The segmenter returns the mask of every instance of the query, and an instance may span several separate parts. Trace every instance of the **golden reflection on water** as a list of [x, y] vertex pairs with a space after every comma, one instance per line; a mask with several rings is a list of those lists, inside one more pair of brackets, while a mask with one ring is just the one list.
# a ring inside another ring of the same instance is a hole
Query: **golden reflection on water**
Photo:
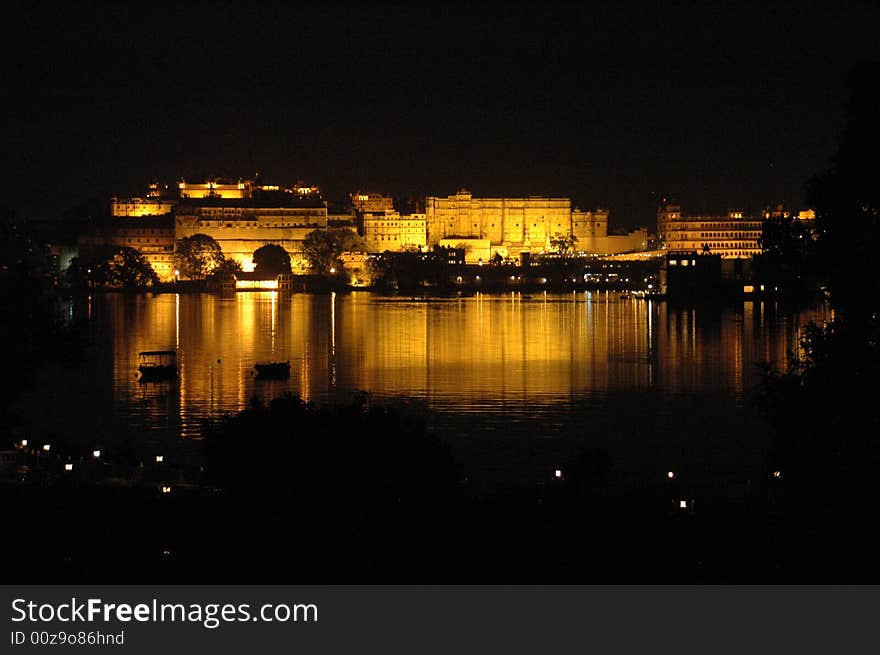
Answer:
[[[289, 391], [309, 400], [320, 400], [333, 393], [366, 390], [379, 395], [416, 396], [435, 406], [477, 412], [491, 406], [526, 415], [537, 406], [586, 397], [602, 397], [613, 391], [654, 391], [661, 396], [698, 395], [705, 392], [728, 394], [740, 403], [749, 387], [755, 383], [758, 360], [783, 364], [787, 350], [797, 346], [798, 332], [810, 320], [823, 320], [824, 310], [791, 315], [752, 301], [727, 309], [673, 309], [667, 303], [626, 298], [608, 292], [579, 292], [567, 294], [503, 295], [417, 301], [363, 293], [319, 295], [254, 292], [225, 297], [210, 295], [105, 296], [102, 300], [113, 341], [113, 394], [117, 410], [158, 428], [170, 427], [186, 437], [198, 435], [201, 418], [242, 410], [253, 395], [267, 399]], [[179, 382], [160, 385], [138, 382], [134, 375], [139, 350], [178, 348]], [[283, 381], [260, 381], [253, 376], [254, 362], [290, 360], [291, 378]]]

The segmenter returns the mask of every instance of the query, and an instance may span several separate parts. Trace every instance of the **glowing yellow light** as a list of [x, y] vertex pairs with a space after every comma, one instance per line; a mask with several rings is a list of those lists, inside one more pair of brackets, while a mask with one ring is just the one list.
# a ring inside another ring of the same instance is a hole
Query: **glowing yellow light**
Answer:
[[158, 463], [162, 463], [164, 460], [164, 456], [162, 455], [158, 455], [155, 457], [155, 461]]
[[73, 469], [73, 464], [71, 463], [66, 463], [64, 466], [65, 471], [72, 471]]
[[94, 450], [92, 453], [92, 454], [94, 458], [99, 458], [101, 455], [101, 451], [99, 450]]
[[773, 471], [773, 477], [777, 479], [780, 479], [781, 477], [781, 471], [777, 470], [775, 471]]
[[562, 477], [562, 470], [560, 469], [556, 469], [554, 473], [554, 477], [558, 479], [561, 479]]
[[50, 444], [44, 444], [42, 447], [43, 450], [48, 452], [49, 450], [50, 452]]
[[164, 484], [161, 488], [161, 492], [164, 494], [168, 494], [171, 493], [171, 486], [165, 485]]
[[667, 473], [667, 477], [670, 479], [674, 479], [675, 475], [676, 474], [672, 471], [668, 471]]
[[28, 440], [26, 439], [22, 439], [21, 441], [21, 445], [22, 447], [26, 447], [28, 444]]
[[236, 289], [249, 289], [270, 290], [274, 290], [278, 288], [278, 280], [236, 280]]
[[687, 501], [685, 500], [681, 500], [679, 504], [679, 507], [682, 509], [686, 509], [687, 507]]
[[329, 270], [330, 273], [333, 274], [337, 271], [336, 270], [335, 267], [331, 267]]

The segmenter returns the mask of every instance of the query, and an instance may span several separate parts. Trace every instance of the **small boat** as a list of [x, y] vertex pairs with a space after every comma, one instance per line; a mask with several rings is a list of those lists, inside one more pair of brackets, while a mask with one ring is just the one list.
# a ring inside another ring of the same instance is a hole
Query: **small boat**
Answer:
[[265, 379], [286, 379], [290, 377], [290, 361], [283, 362], [272, 362], [256, 363], [254, 366], [258, 378]]
[[139, 365], [137, 369], [141, 376], [138, 381], [155, 381], [175, 378], [177, 375], [176, 351], [172, 350], [167, 350], [163, 351], [143, 351], [139, 353]]

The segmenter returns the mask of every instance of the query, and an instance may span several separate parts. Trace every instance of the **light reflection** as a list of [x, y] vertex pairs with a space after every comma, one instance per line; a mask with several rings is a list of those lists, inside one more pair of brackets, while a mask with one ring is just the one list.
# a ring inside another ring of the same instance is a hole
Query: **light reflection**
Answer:
[[[719, 389], [742, 395], [757, 379], [752, 363], [766, 357], [784, 365], [786, 349], [796, 346], [799, 329], [812, 315], [793, 321], [769, 307], [741, 325], [731, 310], [675, 309], [654, 300], [621, 301], [618, 294], [601, 292], [545, 293], [528, 302], [517, 292], [413, 303], [410, 298], [383, 298], [367, 293], [328, 295], [257, 291], [222, 297], [204, 293], [129, 297], [111, 295], [95, 299], [109, 306], [97, 314], [111, 321], [115, 412], [138, 427], [191, 437], [199, 437], [202, 417], [244, 409], [253, 394], [265, 399], [289, 391], [307, 400], [321, 400], [327, 392], [363, 389], [381, 395], [406, 395], [444, 403], [453, 402], [459, 411], [481, 411], [487, 402], [502, 403], [508, 412], [526, 412], [535, 406], [580, 396], [641, 389], [676, 395], [699, 389]], [[134, 376], [137, 351], [167, 348], [174, 340], [182, 363], [177, 382], [139, 384]], [[286, 381], [258, 381], [251, 374], [254, 362], [291, 360], [291, 377]]]

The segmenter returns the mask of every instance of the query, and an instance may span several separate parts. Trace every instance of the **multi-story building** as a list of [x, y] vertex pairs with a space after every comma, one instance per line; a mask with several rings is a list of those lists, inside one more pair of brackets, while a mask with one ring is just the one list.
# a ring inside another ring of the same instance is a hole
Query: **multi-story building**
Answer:
[[157, 182], [153, 182], [148, 186], [146, 197], [112, 197], [111, 202], [111, 215], [115, 217], [132, 217], [157, 216], [170, 214], [175, 204], [177, 199], [169, 194], [167, 185], [161, 185]]
[[540, 253], [552, 250], [551, 239], [557, 236], [575, 236], [575, 251], [590, 254], [605, 254], [646, 248], [647, 234], [643, 231], [624, 236], [608, 235], [608, 210], [583, 211], [573, 207], [568, 197], [475, 198], [467, 189], [461, 189], [456, 194], [445, 198], [427, 197], [426, 205], [427, 245], [458, 243], [465, 247], [472, 245], [478, 246], [469, 250], [469, 261], [479, 252], [493, 258], [496, 253], [504, 257], [517, 257], [523, 252]]
[[762, 218], [745, 215], [741, 210], [729, 210], [726, 215], [714, 216], [695, 216], [682, 214], [680, 205], [665, 205], [658, 211], [657, 222], [658, 236], [668, 251], [693, 251], [701, 253], [720, 255], [722, 259], [748, 258], [761, 252], [759, 241], [762, 235]]
[[78, 243], [78, 248], [81, 253], [100, 247], [107, 246], [131, 247], [143, 254], [162, 281], [170, 281], [174, 278], [172, 259], [175, 242], [175, 230], [171, 215], [164, 216], [119, 217], [107, 229], [94, 234], [81, 236]]
[[188, 200], [178, 205], [173, 219], [176, 239], [204, 233], [216, 240], [226, 257], [234, 259], [240, 263], [245, 271], [253, 271], [253, 253], [263, 245], [274, 244], [283, 247], [290, 255], [293, 272], [306, 272], [308, 268], [302, 249], [303, 242], [308, 234], [316, 229], [326, 229], [328, 225], [327, 205], [324, 201], [311, 198], [306, 193], [299, 197], [285, 191], [271, 191], [252, 194], [249, 198], [236, 199], [208, 198]]
[[394, 211], [394, 203], [392, 197], [377, 193], [359, 191], [349, 195], [354, 210], [360, 213], [372, 213], [390, 211]]
[[465, 245], [469, 239], [490, 241], [490, 257], [498, 252], [505, 257], [518, 257], [521, 252], [540, 252], [550, 247], [550, 238], [556, 233], [571, 233], [571, 201], [567, 198], [537, 197], [511, 198], [474, 198], [469, 190], [461, 189], [455, 194], [444, 198], [428, 196], [426, 203], [427, 244], [433, 246], [443, 240], [460, 240]]
[[[179, 191], [181, 199], [194, 199], [209, 198], [231, 200], [239, 200], [251, 197], [254, 186], [252, 180], [240, 180], [234, 182], [219, 180], [208, 180], [202, 183], [194, 183], [181, 180], [178, 184]], [[278, 190], [277, 187], [270, 187], [265, 190]]]
[[165, 215], [170, 214], [176, 203], [174, 200], [148, 197], [144, 198], [137, 197], [125, 198], [113, 197], [111, 201], [111, 215], [114, 217], [137, 217]]
[[365, 212], [360, 214], [361, 227], [367, 252], [379, 252], [390, 251], [397, 252], [413, 248], [422, 248], [427, 245], [426, 236], [426, 222], [424, 214], [414, 214], [402, 215], [392, 209], [379, 212]]

